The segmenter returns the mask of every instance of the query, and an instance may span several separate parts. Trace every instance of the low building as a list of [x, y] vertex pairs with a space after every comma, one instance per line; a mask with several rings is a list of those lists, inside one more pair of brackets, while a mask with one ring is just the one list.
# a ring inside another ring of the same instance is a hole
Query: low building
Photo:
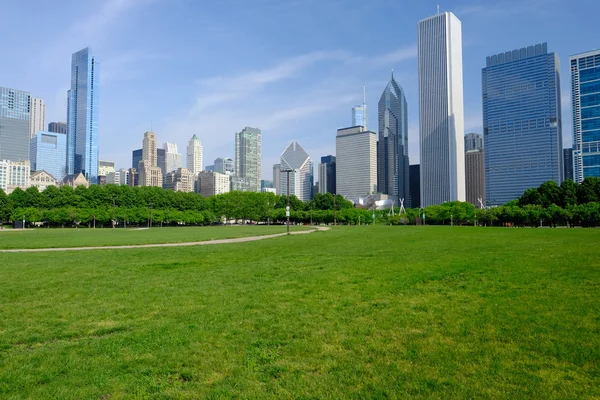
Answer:
[[230, 190], [230, 176], [225, 174], [221, 174], [216, 172], [202, 171], [198, 174], [198, 181], [197, 185], [199, 193], [206, 197], [219, 194], [228, 193]]
[[0, 160], [0, 188], [7, 194], [9, 194], [18, 187], [24, 190], [30, 186], [30, 163], [28, 160], [22, 161], [18, 161]]
[[194, 174], [186, 168], [179, 168], [174, 171], [168, 172], [165, 178], [164, 189], [170, 189], [174, 191], [189, 192], [194, 192], [194, 185], [195, 183]]
[[122, 168], [117, 171], [109, 172], [106, 177], [106, 184], [125, 185], [130, 185], [130, 170]]
[[44, 191], [47, 187], [52, 186], [58, 187], [58, 182], [56, 178], [49, 173], [43, 170], [31, 172], [30, 181], [30, 187], [36, 187], [40, 193], [41, 192]]
[[70, 174], [64, 177], [64, 178], [61, 183], [61, 186], [69, 186], [73, 188], [75, 188], [79, 186], [83, 186], [87, 188], [89, 188], [89, 182], [81, 172], [74, 174]]

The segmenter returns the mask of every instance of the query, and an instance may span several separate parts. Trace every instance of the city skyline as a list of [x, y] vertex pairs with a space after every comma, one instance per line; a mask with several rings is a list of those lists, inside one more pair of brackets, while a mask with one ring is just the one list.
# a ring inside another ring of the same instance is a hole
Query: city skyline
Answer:
[[[82, 4], [67, 8], [66, 3], [50, 4], [33, 1], [44, 15], [59, 15], [66, 20], [78, 21], [50, 33], [39, 43], [29, 36], [23, 40], [32, 44], [27, 54], [13, 43], [0, 43], [0, 49], [15, 61], [0, 66], [1, 85], [29, 91], [34, 97], [45, 99], [48, 121], [63, 121], [66, 114], [65, 94], [69, 79], [68, 57], [74, 51], [89, 45], [103, 61], [100, 158], [114, 160], [119, 168], [128, 165], [128, 151], [139, 147], [137, 137], [152, 127], [159, 136], [183, 149], [192, 133], [198, 134], [203, 143], [207, 160], [232, 153], [234, 132], [247, 125], [260, 127], [265, 137], [262, 177], [270, 177], [269, 167], [277, 161], [279, 149], [294, 138], [301, 140], [308, 152], [316, 157], [333, 153], [336, 129], [347, 125], [348, 115], [352, 107], [362, 102], [362, 84], [367, 84], [367, 103], [373, 109], [379, 94], [374, 88], [384, 85], [391, 69], [406, 92], [408, 104], [418, 104], [416, 85], [416, 22], [436, 13], [436, 2], [406, 5], [389, 4], [374, 7], [358, 2], [343, 8], [311, 1], [312, 13], [323, 19], [337, 13], [346, 20], [400, 18], [401, 28], [383, 26], [375, 44], [373, 32], [352, 32], [340, 25], [320, 27], [309, 35], [283, 46], [273, 31], [294, 37], [297, 30], [304, 29], [311, 16], [304, 10], [284, 4], [262, 16], [245, 7], [231, 9], [231, 21], [216, 21], [210, 27], [220, 34], [203, 45], [208, 54], [219, 56], [245, 36], [243, 54], [254, 54], [247, 63], [221, 62], [217, 68], [206, 65], [193, 70], [182, 64], [175, 77], [166, 73], [181, 64], [179, 54], [185, 46], [168, 46], [170, 36], [179, 36], [178, 27], [159, 29], [155, 35], [142, 35], [138, 30], [142, 16], [147, 22], [158, 21], [165, 15], [187, 18], [183, 10], [159, 0], [150, 2], [129, 0], [96, 5]], [[552, 7], [540, 7], [540, 2], [527, 0], [516, 5], [502, 2], [486, 8], [470, 1], [452, 2], [442, 5], [442, 11], [453, 11], [463, 23], [465, 83], [465, 131], [482, 133], [480, 72], [489, 53], [525, 46], [529, 43], [547, 41], [564, 61], [571, 55], [596, 48], [592, 27], [584, 22], [594, 13], [583, 13], [561, 1], [551, 1]], [[251, 16], [271, 21], [274, 13], [287, 15], [292, 12], [295, 18], [287, 24], [288, 33], [279, 22], [252, 33], [236, 26], [235, 21]], [[420, 162], [418, 151], [418, 108], [412, 106], [409, 118], [409, 155], [413, 163]], [[562, 83], [565, 148], [571, 143], [570, 103], [563, 100], [570, 91], [570, 80], [565, 76]], [[8, 29], [19, 20], [20, 6], [10, 4], [4, 11]], [[170, 88], [164, 106], [156, 107], [146, 100], [154, 92]], [[508, 24], [512, 29], [496, 36], [486, 28], [491, 21]], [[576, 20], [572, 36], [564, 37], [551, 25], [568, 23]], [[50, 62], [37, 67], [35, 57], [38, 45], [41, 52], [53, 52]], [[281, 102], [281, 94], [291, 90], [300, 94], [288, 102]], [[217, 15], [221, 7], [229, 8], [226, 3], [208, 7], [207, 15]], [[131, 42], [125, 45], [118, 40], [124, 33], [131, 34]], [[247, 101], [257, 92], [263, 93], [252, 105]], [[201, 133], [200, 129], [217, 133], [214, 138]], [[259, 39], [265, 44], [262, 50], [255, 45]], [[587, 10], [599, 7], [592, 2], [583, 2], [590, 5]], [[34, 14], [27, 24], [34, 24], [37, 18]], [[165, 39], [156, 42], [156, 35]]]

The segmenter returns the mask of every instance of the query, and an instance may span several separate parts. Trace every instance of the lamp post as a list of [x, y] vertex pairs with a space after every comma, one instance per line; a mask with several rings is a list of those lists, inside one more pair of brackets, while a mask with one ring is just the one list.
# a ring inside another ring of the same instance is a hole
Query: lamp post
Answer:
[[290, 188], [290, 181], [289, 176], [290, 178], [290, 172], [294, 172], [294, 170], [292, 169], [281, 169], [280, 172], [286, 172], [287, 174], [287, 205], [286, 209], [287, 225], [287, 234], [290, 235], [290, 192], [289, 194]]

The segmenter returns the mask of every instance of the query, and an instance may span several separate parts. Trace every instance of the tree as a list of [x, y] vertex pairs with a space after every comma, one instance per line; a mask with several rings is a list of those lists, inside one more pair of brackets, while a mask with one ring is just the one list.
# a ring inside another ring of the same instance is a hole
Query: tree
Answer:
[[537, 188], [531, 188], [526, 190], [519, 200], [518, 205], [522, 207], [528, 205], [533, 205], [538, 204], [538, 205], [542, 203], [542, 197], [540, 193]]
[[578, 186], [577, 194], [578, 204], [584, 204], [592, 202], [600, 202], [600, 178], [594, 177], [588, 177]]
[[559, 187], [555, 181], [548, 181], [539, 186], [538, 192], [541, 198], [541, 204], [537, 203], [544, 207], [548, 207], [553, 204], [560, 204], [561, 202], [560, 196], [561, 192]]
[[567, 179], [561, 183], [560, 190], [560, 206], [564, 208], [568, 207], [568, 206], [577, 204], [577, 192], [578, 186], [572, 179]]

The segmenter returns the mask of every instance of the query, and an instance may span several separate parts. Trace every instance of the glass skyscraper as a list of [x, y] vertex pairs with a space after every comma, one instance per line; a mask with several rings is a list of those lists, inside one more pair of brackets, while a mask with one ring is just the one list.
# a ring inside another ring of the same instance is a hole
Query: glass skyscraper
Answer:
[[235, 175], [233, 179], [233, 190], [247, 191], [256, 192], [260, 192], [261, 166], [261, 158], [262, 154], [261, 147], [261, 130], [257, 128], [245, 127], [241, 132], [237, 132], [235, 136]]
[[336, 157], [331, 155], [321, 157], [321, 162], [318, 166], [318, 192], [322, 194], [328, 193], [335, 194], [336, 192]]
[[397, 83], [392, 74], [391, 78], [383, 92], [378, 104], [378, 119], [379, 131], [377, 157], [377, 185], [379, 192], [405, 199], [407, 206], [410, 202], [409, 166], [408, 143], [408, 122], [407, 103], [403, 89]]
[[573, 155], [574, 161], [574, 181], [581, 182], [587, 177], [600, 177], [600, 50], [575, 55], [570, 58], [572, 89], [572, 100], [574, 147]]
[[518, 198], [529, 188], [536, 188], [544, 182], [552, 180], [560, 184], [562, 180], [563, 167], [560, 82], [559, 60], [557, 55], [547, 52], [547, 44], [543, 43], [487, 57], [486, 66], [482, 71], [483, 99], [483, 118], [485, 153], [485, 191], [488, 202], [493, 205], [499, 205]]
[[99, 64], [88, 47], [72, 54], [71, 77], [71, 88], [68, 92], [67, 131], [67, 165], [69, 174], [82, 172], [91, 184], [98, 183], [98, 105], [99, 85], [98, 76]]
[[17, 161], [29, 159], [30, 124], [30, 103], [31, 95], [27, 92], [1, 87], [0, 88], [0, 160], [6, 160]]
[[465, 201], [464, 146], [463, 77], [462, 70], [462, 23], [453, 13], [445, 12], [419, 21], [418, 28], [418, 66], [419, 88], [419, 110], [421, 194], [421, 205], [425, 207], [451, 201]]
[[47, 172], [60, 182], [66, 174], [66, 134], [40, 131], [31, 139], [30, 148], [30, 163], [32, 171], [38, 171], [43, 170]]

